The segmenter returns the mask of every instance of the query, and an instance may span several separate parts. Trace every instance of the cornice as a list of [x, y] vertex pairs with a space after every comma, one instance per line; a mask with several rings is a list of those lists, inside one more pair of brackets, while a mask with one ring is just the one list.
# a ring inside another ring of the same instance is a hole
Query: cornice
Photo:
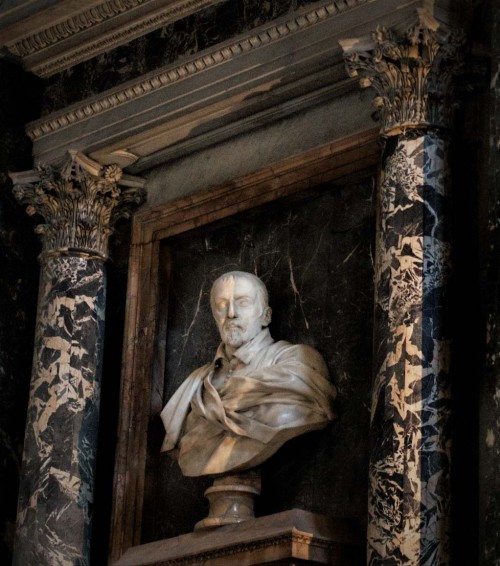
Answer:
[[[233, 545], [193, 555], [168, 559], [161, 559], [155, 564], [163, 566], [177, 566], [193, 564], [193, 560], [202, 564], [208, 561], [254, 552], [275, 547], [292, 547], [291, 552], [289, 550], [290, 558], [297, 558], [296, 553], [292, 550], [295, 544], [311, 546], [329, 550], [335, 550], [340, 546], [339, 543], [325, 539], [318, 538], [308, 533], [302, 532], [294, 529], [292, 532], [282, 534], [274, 537], [258, 539], [253, 541]], [[151, 566], [155, 566], [154, 562]]]
[[0, 30], [3, 38], [2, 43], [12, 55], [20, 58], [26, 69], [44, 78], [61, 71], [101, 53], [128, 42], [138, 37], [208, 6], [219, 2], [222, 0], [175, 0], [168, 2], [157, 0], [105, 0], [90, 6], [88, 2], [55, 21], [50, 17], [54, 12], [54, 6], [27, 19]]
[[[347, 75], [339, 42], [346, 37], [362, 37], [372, 32], [374, 22], [389, 29], [406, 29], [424, 0], [409, 0], [402, 5], [400, 0], [323, 0], [293, 12], [253, 30], [95, 95], [28, 124], [27, 131], [33, 142], [34, 160], [57, 165], [63, 162], [68, 146], [83, 152], [104, 165], [115, 163], [129, 172], [138, 173], [155, 166], [271, 124], [281, 119], [315, 111], [316, 106], [328, 106], [330, 112], [342, 112], [339, 116], [332, 115], [327, 127], [343, 136], [363, 128], [359, 120], [368, 120], [370, 109], [356, 93], [356, 79]], [[347, 98], [350, 104], [348, 112], [344, 112]]]
[[356, 7], [367, 2], [369, 0], [336, 0], [310, 10], [294, 15], [288, 19], [260, 30], [256, 33], [246, 35], [202, 54], [176, 65], [165, 67], [160, 70], [142, 77], [138, 80], [129, 82], [124, 85], [106, 92], [82, 103], [74, 105], [63, 111], [28, 124], [26, 132], [33, 141], [67, 127], [81, 122], [152, 92], [160, 90], [170, 85], [235, 58], [240, 55], [281, 40], [287, 36], [300, 32], [319, 23], [327, 20], [342, 12]]
[[110, 19], [132, 8], [145, 4], [148, 0], [110, 0], [89, 9], [81, 12], [69, 18], [64, 21], [45, 28], [38, 32], [26, 36], [12, 44], [10, 48], [11, 52], [20, 57], [25, 57], [63, 40], [80, 32]]

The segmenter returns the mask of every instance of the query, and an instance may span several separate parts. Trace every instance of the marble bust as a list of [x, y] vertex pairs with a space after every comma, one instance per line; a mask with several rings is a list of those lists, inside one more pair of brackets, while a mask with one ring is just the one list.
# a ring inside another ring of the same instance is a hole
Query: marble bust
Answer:
[[213, 361], [194, 371], [179, 387], [160, 414], [167, 433], [161, 449], [176, 458], [185, 477], [236, 473], [254, 468], [265, 461], [287, 441], [303, 433], [323, 428], [334, 418], [332, 403], [336, 394], [335, 387], [330, 383], [327, 368], [321, 355], [310, 346], [273, 340], [268, 329], [271, 318], [267, 289], [259, 278], [250, 273], [235, 271], [222, 275], [214, 282], [211, 292], [211, 308], [222, 340]]

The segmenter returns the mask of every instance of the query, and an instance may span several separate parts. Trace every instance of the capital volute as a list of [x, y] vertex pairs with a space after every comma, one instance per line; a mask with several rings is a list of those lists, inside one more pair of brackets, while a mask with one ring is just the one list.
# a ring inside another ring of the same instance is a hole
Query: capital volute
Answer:
[[34, 170], [10, 174], [14, 184], [13, 192], [19, 202], [27, 205], [26, 212], [30, 215], [40, 215], [44, 220], [34, 229], [42, 238], [43, 247], [42, 254], [57, 253], [85, 253], [105, 259], [108, 255], [108, 240], [117, 219], [130, 215], [133, 208], [145, 200], [144, 179], [124, 174], [119, 166], [113, 164], [104, 166], [77, 151], [70, 151], [67, 161], [58, 168], [38, 162]]
[[381, 120], [381, 133], [385, 136], [396, 135], [410, 128], [451, 128], [453, 105], [452, 83], [453, 77], [460, 63], [460, 49], [464, 41], [463, 34], [458, 31], [444, 30], [428, 8], [418, 8], [416, 22], [402, 34], [384, 27], [379, 27], [368, 37], [340, 41], [348, 74], [352, 77], [359, 77], [361, 88], [372, 87], [378, 92], [372, 103], [378, 109]]

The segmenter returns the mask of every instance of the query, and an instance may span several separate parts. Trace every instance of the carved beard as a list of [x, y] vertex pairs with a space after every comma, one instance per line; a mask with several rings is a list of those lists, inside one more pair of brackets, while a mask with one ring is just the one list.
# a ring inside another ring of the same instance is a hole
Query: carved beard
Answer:
[[233, 325], [229, 325], [224, 327], [224, 332], [223, 341], [227, 344], [233, 348], [239, 348], [243, 343], [243, 331], [245, 330], [238, 326]]

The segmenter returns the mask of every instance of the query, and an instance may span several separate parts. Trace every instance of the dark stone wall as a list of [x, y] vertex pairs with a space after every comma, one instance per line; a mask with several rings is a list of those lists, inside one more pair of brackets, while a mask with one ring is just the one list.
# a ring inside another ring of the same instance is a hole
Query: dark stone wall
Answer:
[[34, 225], [12, 196], [12, 184], [8, 176], [8, 171], [20, 171], [32, 168], [31, 145], [24, 131], [24, 124], [38, 116], [40, 107], [40, 82], [6, 60], [0, 60], [0, 484], [2, 488], [0, 492], [0, 564], [10, 564], [14, 534], [19, 480], [33, 349], [38, 280], [37, 255], [41, 249], [33, 231]]
[[250, 30], [313, 2], [314, 0], [225, 0], [161, 28], [55, 75], [46, 81], [42, 113], [47, 114], [121, 84], [162, 66], [172, 63], [184, 56], [189, 56]]
[[476, 10], [470, 13], [465, 29], [471, 41], [482, 48], [471, 50], [469, 44], [464, 50], [463, 66], [455, 82], [457, 103], [451, 156], [452, 178], [452, 220], [453, 236], [451, 316], [452, 344], [451, 376], [452, 398], [452, 463], [451, 468], [452, 494], [451, 541], [452, 564], [477, 564], [480, 532], [478, 499], [482, 481], [479, 470], [479, 405], [480, 389], [484, 380], [485, 316], [485, 296], [486, 274], [481, 249], [487, 245], [484, 235], [486, 207], [488, 136], [486, 128], [488, 121], [488, 60], [486, 56], [488, 37], [485, 21], [484, 3], [477, 3]]
[[[350, 520], [362, 534], [366, 527], [368, 438], [371, 377], [373, 286], [372, 276], [373, 202], [374, 179], [370, 178], [360, 183], [323, 186], [294, 198], [264, 206], [175, 238], [168, 242], [171, 266], [166, 343], [165, 403], [191, 371], [212, 360], [220, 339], [209, 308], [209, 295], [212, 282], [223, 272], [239, 269], [257, 273], [267, 285], [274, 314], [270, 329], [274, 338], [312, 345], [323, 354], [339, 393], [337, 405], [338, 420], [323, 431], [306, 434], [289, 442], [263, 466], [263, 489], [256, 514], [265, 515], [296, 507]], [[195, 523], [208, 513], [203, 493], [211, 480], [182, 477], [176, 463], [166, 454], [158, 455], [164, 428], [158, 416], [151, 429], [143, 526], [143, 541], [158, 540], [191, 531]]]
[[490, 11], [485, 13], [485, 19], [490, 24], [489, 28], [491, 47], [489, 51], [491, 68], [489, 73], [490, 83], [488, 116], [490, 123], [483, 127], [484, 137], [484, 158], [485, 184], [488, 188], [487, 194], [483, 194], [483, 203], [489, 208], [482, 213], [484, 264], [486, 268], [487, 283], [486, 288], [486, 370], [481, 380], [480, 399], [480, 417], [478, 438], [480, 491], [479, 496], [479, 562], [481, 566], [500, 565], [500, 148], [500, 0], [492, 0], [489, 4]]

